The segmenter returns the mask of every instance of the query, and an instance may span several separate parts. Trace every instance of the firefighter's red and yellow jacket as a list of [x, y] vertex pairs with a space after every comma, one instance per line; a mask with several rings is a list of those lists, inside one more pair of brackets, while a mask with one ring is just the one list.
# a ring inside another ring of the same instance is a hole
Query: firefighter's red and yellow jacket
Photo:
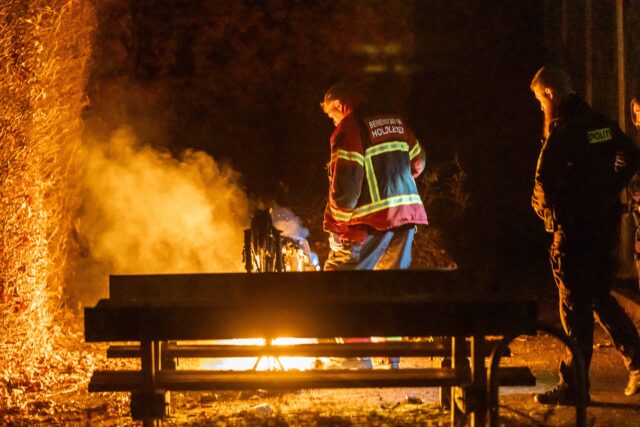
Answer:
[[330, 139], [331, 149], [331, 159], [328, 166], [330, 180], [329, 199], [325, 211], [323, 224], [325, 231], [337, 234], [341, 239], [361, 243], [366, 236], [368, 229], [387, 230], [409, 224], [428, 224], [427, 215], [417, 189], [415, 178], [422, 173], [425, 167], [425, 153], [410, 129], [399, 116], [391, 114], [369, 115], [355, 111], [345, 117], [336, 127]]

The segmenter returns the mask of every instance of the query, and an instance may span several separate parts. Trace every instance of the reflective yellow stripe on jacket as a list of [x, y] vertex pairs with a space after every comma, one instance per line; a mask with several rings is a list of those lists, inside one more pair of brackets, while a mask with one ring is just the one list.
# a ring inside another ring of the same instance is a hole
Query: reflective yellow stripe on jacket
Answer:
[[357, 152], [338, 150], [337, 155], [338, 158], [356, 162], [365, 168], [365, 172], [369, 188], [372, 203], [361, 206], [353, 210], [345, 210], [335, 207], [330, 208], [332, 216], [338, 221], [345, 222], [365, 216], [379, 211], [397, 206], [413, 204], [423, 204], [419, 196], [415, 194], [393, 196], [385, 199], [381, 199], [373, 164], [373, 158], [378, 155], [386, 153], [400, 151], [409, 153], [410, 160], [414, 158], [420, 153], [420, 147], [418, 143], [410, 152], [408, 142], [400, 141], [391, 141], [367, 148], [364, 156]]
[[347, 211], [336, 207], [330, 206], [330, 209], [332, 217], [338, 221], [344, 222], [348, 222], [352, 217], [353, 211]]
[[419, 143], [416, 143], [416, 144], [409, 154], [410, 160], [412, 160], [417, 156], [420, 154], [421, 148]]
[[351, 216], [351, 219], [356, 219], [379, 211], [397, 206], [413, 204], [423, 204], [419, 195], [412, 194], [410, 195], [405, 195], [395, 196], [376, 202], [356, 208]]
[[337, 152], [337, 158], [343, 159], [345, 160], [357, 162], [359, 165], [364, 166], [365, 158], [363, 155], [358, 152], [353, 151], [339, 150]]
[[402, 141], [392, 141], [384, 143], [369, 148], [365, 150], [365, 172], [367, 177], [367, 181], [369, 185], [370, 196], [373, 203], [382, 202], [373, 165], [373, 157], [382, 154], [397, 151], [409, 152], [409, 148], [407, 143]]
[[343, 210], [335, 207], [331, 207], [331, 213], [334, 218], [339, 221], [345, 222], [365, 216], [379, 211], [397, 206], [412, 204], [422, 204], [422, 201], [419, 195], [412, 194], [410, 195], [405, 195], [395, 196], [376, 202], [362, 206], [350, 211]]

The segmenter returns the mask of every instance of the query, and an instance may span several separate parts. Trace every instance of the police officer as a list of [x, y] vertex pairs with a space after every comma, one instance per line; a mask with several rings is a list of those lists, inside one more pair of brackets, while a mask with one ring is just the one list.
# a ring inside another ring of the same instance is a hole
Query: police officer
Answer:
[[[634, 259], [639, 281], [640, 279], [640, 174], [635, 174], [627, 187], [627, 199], [629, 206], [629, 210], [636, 226], [634, 252]], [[632, 122], [636, 128], [637, 131], [640, 131], [640, 96], [634, 96], [631, 101], [630, 108]]]
[[[576, 341], [586, 362], [587, 374], [593, 350], [594, 314], [620, 352], [629, 371], [629, 380], [624, 394], [629, 395], [636, 393], [640, 387], [640, 339], [634, 325], [610, 293], [613, 263], [613, 253], [620, 214], [620, 193], [636, 170], [639, 157], [634, 146], [617, 125], [592, 109], [574, 92], [569, 75], [562, 70], [552, 67], [543, 67], [535, 75], [530, 86], [545, 115], [544, 142], [539, 155], [535, 177], [532, 205], [536, 213], [544, 222], [546, 230], [554, 235], [550, 255], [553, 277], [558, 288], [561, 320], [566, 333]], [[537, 402], [545, 404], [576, 404], [573, 370], [576, 364], [568, 352], [560, 365], [560, 380], [555, 388], [535, 396]]]

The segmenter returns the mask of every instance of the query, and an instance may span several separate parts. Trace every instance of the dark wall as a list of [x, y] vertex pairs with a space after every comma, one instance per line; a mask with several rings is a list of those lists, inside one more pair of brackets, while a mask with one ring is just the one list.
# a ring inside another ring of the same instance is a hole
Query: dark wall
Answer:
[[89, 92], [93, 105], [87, 114], [93, 130], [105, 132], [124, 123], [134, 127], [145, 143], [165, 147], [177, 156], [185, 147], [207, 151], [219, 161], [227, 161], [243, 174], [247, 191], [255, 197], [271, 197], [285, 187], [292, 192], [324, 192], [326, 184], [325, 162], [328, 155], [327, 139], [333, 127], [317, 105], [330, 84], [344, 78], [362, 76], [369, 59], [368, 46], [411, 46], [413, 25], [404, 25], [412, 15], [414, 0], [395, 2], [391, 8], [383, 2], [341, 0], [337, 1], [185, 0], [123, 0], [98, 3], [99, 27]]
[[[629, 103], [632, 96], [637, 93], [640, 81], [640, 46], [637, 35], [640, 30], [640, 3], [632, 1], [616, 2], [612, 1], [562, 0], [545, 0], [545, 38], [550, 60], [568, 69], [574, 78], [574, 84], [579, 93], [595, 108], [614, 120], [619, 121], [620, 125], [629, 135], [637, 137], [637, 133], [631, 124], [629, 112]], [[634, 224], [626, 213], [621, 219], [620, 243], [617, 251], [618, 261], [618, 276], [631, 278], [636, 276], [633, 257]], [[618, 27], [616, 15], [618, 6], [622, 6], [622, 26]], [[622, 35], [622, 39], [618, 41], [618, 29]], [[625, 202], [625, 193], [620, 198]], [[622, 67], [619, 58], [621, 53]]]
[[469, 194], [469, 204], [461, 215], [452, 215], [457, 209], [449, 202], [435, 199], [429, 209], [432, 223], [444, 226], [451, 237], [457, 259], [473, 264], [514, 264], [521, 265], [544, 262], [546, 236], [530, 208], [530, 198], [542, 124], [539, 108], [529, 89], [529, 81], [545, 60], [543, 14], [542, 2], [520, 2], [516, 8], [512, 2], [421, 2], [417, 14], [420, 44], [417, 53], [422, 68], [414, 81], [415, 89], [412, 97], [413, 119], [428, 148], [429, 158], [437, 164], [457, 154], [465, 174], [465, 188]]

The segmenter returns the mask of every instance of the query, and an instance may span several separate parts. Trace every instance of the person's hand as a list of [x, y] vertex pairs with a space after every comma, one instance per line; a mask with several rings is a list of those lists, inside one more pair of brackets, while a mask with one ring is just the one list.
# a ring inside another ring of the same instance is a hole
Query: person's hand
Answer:
[[329, 237], [329, 243], [331, 250], [335, 252], [339, 251], [344, 248], [343, 247], [342, 241], [338, 234], [334, 234], [336, 233], [331, 233]]

